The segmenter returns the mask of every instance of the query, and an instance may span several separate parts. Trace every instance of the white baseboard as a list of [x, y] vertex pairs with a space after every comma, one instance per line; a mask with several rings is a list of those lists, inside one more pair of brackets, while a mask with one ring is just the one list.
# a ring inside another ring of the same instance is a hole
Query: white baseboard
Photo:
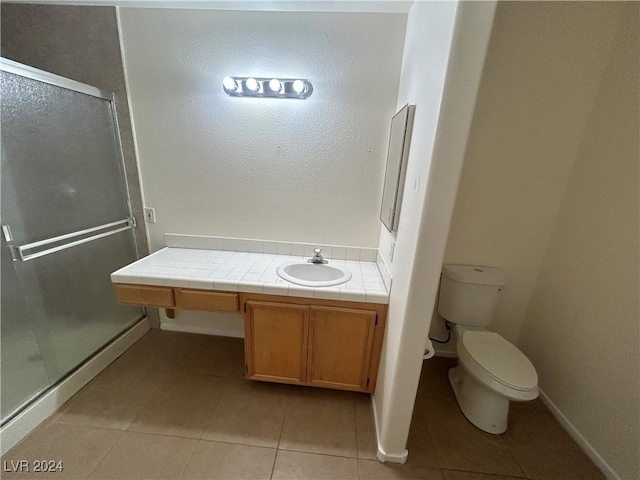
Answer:
[[408, 456], [408, 450], [406, 449], [400, 454], [392, 454], [386, 453], [378, 446], [377, 458], [380, 462], [385, 463], [390, 463], [403, 464], [407, 462]]
[[540, 397], [542, 401], [549, 409], [554, 416], [573, 439], [582, 449], [586, 454], [604, 474], [609, 480], [622, 480], [611, 467], [598, 453], [593, 447], [582, 435], [577, 429], [543, 391], [539, 390]]
[[407, 462], [408, 456], [408, 451], [405, 447], [404, 451], [396, 454], [389, 453], [384, 451], [381, 446], [379, 434], [380, 430], [378, 423], [378, 418], [375, 401], [374, 403], [372, 396], [371, 398], [374, 421], [375, 432], [376, 434], [377, 452], [376, 456], [379, 461], [383, 463], [392, 463], [403, 464]]
[[180, 332], [201, 334], [237, 338], [244, 338], [244, 332], [236, 330], [227, 330], [204, 327], [193, 326], [177, 324], [165, 322], [160, 322], [160, 330]]
[[150, 329], [149, 320], [145, 318], [123, 334], [57, 385], [53, 387], [27, 408], [19, 414], [0, 430], [0, 445], [1, 455], [3, 455], [27, 435], [43, 421], [50, 416], [69, 399], [145, 334]]

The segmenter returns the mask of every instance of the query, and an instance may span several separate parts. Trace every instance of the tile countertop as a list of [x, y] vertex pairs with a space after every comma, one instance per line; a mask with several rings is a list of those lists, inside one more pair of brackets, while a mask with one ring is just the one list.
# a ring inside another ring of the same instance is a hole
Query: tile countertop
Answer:
[[324, 299], [388, 304], [389, 296], [375, 262], [329, 259], [329, 265], [335, 264], [344, 266], [352, 272], [352, 278], [349, 282], [331, 287], [305, 287], [288, 282], [279, 277], [276, 272], [277, 267], [283, 263], [293, 260], [306, 260], [306, 257], [298, 256], [184, 248], [166, 247], [154, 253], [120, 269], [111, 274], [112, 283], [156, 285], [211, 290], [232, 291]]

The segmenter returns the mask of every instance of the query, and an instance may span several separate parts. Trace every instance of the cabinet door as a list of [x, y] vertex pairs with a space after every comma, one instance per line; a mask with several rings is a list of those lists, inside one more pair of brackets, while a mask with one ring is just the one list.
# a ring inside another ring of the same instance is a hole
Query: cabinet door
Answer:
[[295, 305], [247, 300], [246, 304], [245, 323], [245, 350], [246, 376], [251, 379], [298, 384], [304, 384], [306, 379], [308, 326], [309, 326], [309, 307], [305, 305]]
[[307, 383], [313, 385], [341, 389], [369, 391], [369, 384], [374, 381], [368, 378], [370, 367], [376, 317], [376, 311], [330, 307], [312, 307], [309, 337], [309, 349]]

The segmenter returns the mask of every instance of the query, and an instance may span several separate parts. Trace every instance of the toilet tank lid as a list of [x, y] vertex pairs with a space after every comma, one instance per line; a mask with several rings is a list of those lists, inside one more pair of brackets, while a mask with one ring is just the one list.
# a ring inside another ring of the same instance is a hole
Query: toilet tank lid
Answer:
[[504, 285], [505, 279], [504, 271], [500, 268], [480, 266], [458, 265], [443, 265], [442, 274], [451, 279], [463, 283], [483, 285], [495, 285], [500, 286]]

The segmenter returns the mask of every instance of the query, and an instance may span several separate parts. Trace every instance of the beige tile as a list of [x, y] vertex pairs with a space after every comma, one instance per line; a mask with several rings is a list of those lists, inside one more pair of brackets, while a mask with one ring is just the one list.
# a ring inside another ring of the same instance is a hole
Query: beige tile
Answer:
[[98, 465], [89, 478], [94, 479], [178, 479], [185, 469], [198, 443], [198, 440], [130, 432], [123, 432], [121, 436], [111, 450]]
[[[407, 463], [433, 467], [439, 467], [437, 454], [420, 408], [417, 404], [412, 418], [407, 444], [409, 454]], [[370, 396], [364, 396], [356, 395], [355, 401], [358, 448], [358, 458], [363, 459], [377, 460], [377, 441]]]
[[[3, 457], [3, 467], [2, 478], [87, 478], [92, 471], [117, 441], [122, 432], [117, 430], [63, 424], [47, 422], [33, 432]], [[61, 462], [62, 472], [56, 469], [46, 473], [34, 472], [35, 461], [54, 461], [56, 466]], [[29, 470], [21, 473], [5, 470], [14, 470], [20, 460], [28, 462]]]
[[363, 480], [406, 479], [442, 480], [443, 476], [438, 469], [417, 465], [406, 464], [402, 465], [397, 464], [383, 463], [371, 460], [358, 460], [359, 472], [359, 478]]
[[424, 361], [421, 374], [417, 396], [419, 398], [430, 398], [455, 401], [455, 397], [448, 380], [448, 370], [456, 366], [457, 362], [457, 358], [437, 357], [433, 357]]
[[[242, 340], [226, 338], [152, 331], [71, 399], [51, 421], [47, 421], [2, 458], [7, 461], [32, 460], [43, 459], [63, 460], [64, 470], [46, 478], [179, 478], [184, 471], [184, 478], [269, 478], [273, 468], [273, 478], [402, 478], [461, 480], [511, 480], [524, 477], [541, 480], [600, 479], [604, 477], [540, 402], [512, 403], [508, 431], [501, 436], [486, 434], [469, 423], [458, 408], [447, 380], [447, 370], [455, 365], [455, 359], [435, 358], [424, 363], [407, 446], [410, 454], [406, 465], [380, 464], [376, 459], [377, 448], [370, 395], [250, 381], [235, 377], [243, 377]], [[2, 478], [43, 478], [45, 474], [4, 472]], [[156, 436], [112, 429], [127, 429], [161, 434]], [[196, 441], [204, 432], [204, 438], [218, 441]], [[281, 450], [260, 447], [279, 445]]]
[[198, 342], [200, 335], [175, 332], [169, 332], [152, 329], [115, 361], [110, 365], [109, 369], [138, 369], [168, 371], [175, 371], [187, 355], [190, 349]]
[[357, 449], [354, 400], [352, 393], [314, 388], [307, 388], [289, 398], [279, 448], [287, 450], [351, 457], [357, 457]]
[[445, 480], [521, 480], [521, 477], [508, 477], [474, 472], [470, 472], [450, 470], [442, 470]]
[[377, 460], [377, 442], [371, 396], [368, 394], [354, 394], [355, 405], [356, 425], [357, 440], [358, 458], [363, 459], [368, 459]]
[[233, 380], [231, 386], [227, 389], [203, 435], [202, 439], [277, 448], [283, 424], [287, 402], [287, 390], [280, 385], [248, 380]]
[[273, 480], [290, 479], [298, 479], [302, 480], [319, 479], [327, 480], [338, 479], [358, 479], [358, 464], [356, 459], [298, 452], [279, 450], [277, 455], [272, 477]]
[[[439, 467], [437, 454], [420, 408], [417, 404], [412, 419], [407, 444], [409, 454], [407, 463], [411, 464], [434, 467]], [[377, 442], [370, 396], [362, 397], [357, 395], [355, 400], [358, 449], [358, 458], [363, 459], [377, 460]]]
[[95, 378], [65, 404], [59, 413], [53, 418], [57, 422], [121, 429], [126, 429], [131, 423], [154, 393], [158, 391], [171, 375], [167, 372], [133, 369], [131, 370], [114, 370], [104, 371]]
[[357, 458], [362, 459], [366, 459], [377, 460], [377, 456], [378, 448], [376, 434], [375, 430], [357, 430], [357, 442], [358, 451]]
[[228, 390], [238, 394], [262, 395], [262, 393], [283, 395], [287, 397], [298, 395], [302, 392], [306, 392], [310, 389], [304, 386], [284, 384], [273, 382], [253, 380], [242, 378], [230, 378], [229, 380], [228, 378], [229, 386]]
[[180, 371], [210, 375], [237, 378], [244, 378], [244, 342], [242, 338], [237, 338], [210, 336], [204, 336], [197, 341], [179, 366]]
[[585, 480], [594, 479], [605, 479], [603, 475], [549, 412], [538, 410], [531, 409], [527, 410], [511, 410], [508, 429], [503, 435], [506, 441], [512, 448], [518, 461], [528, 478], [542, 480], [556, 480], [560, 478], [564, 480], [579, 479]]
[[500, 435], [494, 435], [484, 432], [473, 425], [466, 419], [455, 403], [425, 398], [419, 401], [425, 420], [435, 448], [440, 466], [444, 468], [519, 477], [524, 477], [523, 473], [515, 458], [511, 449]]
[[407, 464], [411, 464], [433, 467], [440, 467], [437, 453], [430, 434], [420, 405], [416, 404], [412, 418], [407, 443], [408, 457]]
[[225, 479], [269, 479], [272, 471], [276, 453], [275, 449], [207, 441], [200, 441], [182, 477], [184, 479], [204, 479], [208, 480]]
[[211, 419], [224, 393], [228, 383], [227, 379], [203, 375], [191, 375], [184, 373], [179, 373], [167, 382], [147, 403], [127, 430], [200, 439], [207, 425]]

